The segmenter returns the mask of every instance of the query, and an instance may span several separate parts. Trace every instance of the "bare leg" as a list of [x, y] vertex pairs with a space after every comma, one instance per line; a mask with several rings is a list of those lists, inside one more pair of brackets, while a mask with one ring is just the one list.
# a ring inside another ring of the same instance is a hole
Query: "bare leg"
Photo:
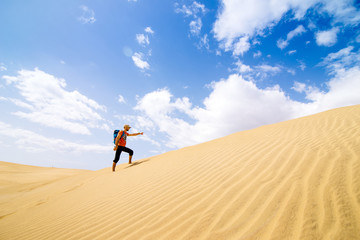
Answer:
[[132, 155], [129, 155], [129, 164], [131, 164]]
[[112, 170], [114, 173], [115, 171], [116, 163], [114, 162], [113, 161]]

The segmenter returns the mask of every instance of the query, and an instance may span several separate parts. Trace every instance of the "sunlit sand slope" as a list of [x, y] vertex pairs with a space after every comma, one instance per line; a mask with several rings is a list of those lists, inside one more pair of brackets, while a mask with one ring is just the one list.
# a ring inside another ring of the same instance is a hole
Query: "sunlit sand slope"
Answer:
[[[360, 105], [332, 110], [311, 116], [262, 127], [233, 134], [223, 138], [137, 161], [132, 165], [120, 164], [114, 174], [110, 168], [97, 171], [87, 171], [58, 169], [54, 178], [43, 177], [46, 171], [39, 175], [36, 168], [26, 174], [20, 174], [22, 166], [0, 163], [1, 179], [0, 191], [1, 195], [0, 239], [189, 239], [310, 239], [342, 239], [346, 240], [360, 239]], [[46, 169], [50, 175], [53, 169]], [[10, 169], [3, 171], [5, 165]]]

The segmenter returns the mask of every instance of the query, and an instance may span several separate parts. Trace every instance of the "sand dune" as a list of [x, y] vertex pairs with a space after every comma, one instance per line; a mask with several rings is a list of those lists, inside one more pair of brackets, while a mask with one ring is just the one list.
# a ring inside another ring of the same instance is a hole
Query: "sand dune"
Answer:
[[360, 239], [360, 105], [333, 110], [310, 116], [237, 133], [208, 142], [137, 161], [132, 165], [119, 165], [113, 174], [110, 168], [94, 171], [71, 170], [30, 167], [0, 162], [0, 207], [0, 239], [237, 239], [335, 239]]

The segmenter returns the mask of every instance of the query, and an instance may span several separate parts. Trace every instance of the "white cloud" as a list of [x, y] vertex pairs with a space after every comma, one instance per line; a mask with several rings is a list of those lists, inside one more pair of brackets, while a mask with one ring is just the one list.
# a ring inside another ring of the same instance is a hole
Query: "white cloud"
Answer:
[[184, 131], [189, 124], [183, 120], [175, 117], [171, 117], [172, 113], [177, 111], [183, 113], [190, 114], [191, 105], [188, 98], [176, 99], [173, 103], [171, 100], [172, 96], [170, 92], [166, 89], [160, 89], [153, 92], [147, 94], [139, 100], [137, 105], [134, 109], [141, 111], [146, 116], [145, 118], [150, 120], [153, 122], [154, 126], [158, 127], [160, 132], [164, 132], [168, 134], [172, 140], [166, 144], [171, 147], [177, 146], [173, 143], [185, 138], [189, 134]]
[[357, 43], [360, 43], [360, 34], [358, 34], [355, 40]]
[[199, 36], [201, 31], [202, 26], [202, 22], [201, 17], [205, 14], [207, 10], [204, 4], [199, 3], [195, 1], [190, 5], [183, 5], [180, 7], [178, 3], [175, 3], [175, 12], [177, 13], [181, 13], [186, 17], [188, 17], [192, 19], [189, 24], [190, 29], [190, 33], [195, 36]]
[[306, 68], [306, 63], [305, 65], [304, 61], [300, 60], [297, 60], [299, 63], [300, 64], [298, 68], [300, 68], [303, 72]]
[[344, 69], [353, 67], [354, 66], [359, 66], [360, 64], [360, 50], [356, 51], [358, 52], [353, 52], [354, 48], [353, 46], [349, 46], [343, 49], [342, 49], [337, 52], [328, 54], [324, 59], [319, 65], [322, 66], [326, 66], [326, 67], [330, 72], [330, 74], [334, 75], [338, 73], [339, 72], [344, 71]]
[[6, 64], [0, 63], [0, 73], [2, 71], [6, 71], [7, 69], [5, 65]]
[[206, 14], [207, 10], [204, 4], [198, 3], [197, 1], [193, 1], [192, 4], [188, 5], [182, 5], [181, 7], [179, 3], [175, 3], [175, 12], [178, 13], [182, 13], [185, 17], [190, 19], [189, 26], [190, 32], [189, 37], [194, 37], [198, 42], [194, 44], [199, 50], [203, 47], [209, 50], [210, 47], [209, 42], [208, 34], [201, 34], [201, 32], [203, 25], [202, 21], [202, 17]]
[[242, 55], [249, 50], [250, 47], [249, 38], [250, 37], [246, 36], [241, 38], [240, 38], [238, 42], [234, 44], [233, 55], [239, 56], [237, 55]]
[[[354, 47], [350, 46], [337, 52], [329, 54], [323, 61], [321, 65], [331, 69], [330, 73], [332, 77], [329, 81], [324, 83], [325, 89], [299, 82], [294, 82], [292, 89], [300, 93], [304, 93], [307, 103], [292, 100], [278, 85], [263, 89], [259, 88], [253, 81], [245, 80], [241, 75], [233, 74], [226, 79], [211, 83], [212, 92], [203, 101], [202, 106], [193, 106], [188, 97], [174, 98], [168, 89], [161, 89], [147, 94], [138, 100], [135, 110], [140, 111], [145, 119], [152, 122], [152, 126], [168, 136], [167, 147], [182, 147], [202, 142], [230, 134], [235, 132], [253, 128], [264, 125], [308, 115], [335, 108], [352, 105], [360, 104], [360, 96], [359, 92], [360, 86], [360, 52], [353, 52]], [[237, 71], [243, 74], [252, 74], [257, 71], [261, 73], [277, 74], [285, 67], [277, 66], [272, 66], [265, 64], [257, 66], [253, 69], [239, 61], [235, 64], [239, 67]]]
[[359, 24], [360, 20], [360, 12], [358, 6], [356, 8], [355, 5], [357, 1], [347, 0], [338, 1], [340, 0], [328, 0], [326, 1], [322, 1], [324, 5], [323, 6], [323, 11], [330, 13], [334, 18], [334, 22], [337, 23], [343, 23], [344, 25], [348, 25], [355, 26]]
[[[261, 90], [255, 83], [243, 79], [241, 75], [233, 74], [227, 78], [211, 84], [212, 90], [209, 96], [204, 99], [202, 107], [193, 107], [188, 98], [174, 98], [168, 89], [161, 89], [147, 94], [139, 100], [135, 109], [140, 111], [145, 117], [152, 121], [159, 131], [167, 134], [169, 139], [167, 145], [171, 147], [183, 147], [227, 135], [235, 132], [253, 128], [260, 126], [315, 113], [338, 107], [352, 105], [360, 103], [360, 96], [357, 92], [360, 88], [360, 71], [359, 67], [354, 67], [339, 73], [327, 83], [328, 91], [324, 92], [313, 86], [308, 86], [302, 83], [294, 83], [293, 90], [305, 93], [309, 103], [298, 102], [290, 99], [277, 85]], [[193, 119], [186, 121], [187, 117]]]
[[146, 27], [145, 30], [146, 33], [154, 34], [154, 31], [150, 28], [152, 27]]
[[64, 140], [56, 138], [49, 138], [31, 131], [25, 129], [17, 128], [5, 123], [0, 121], [0, 135], [1, 135], [15, 139], [18, 147], [26, 150], [32, 152], [54, 151], [57, 152], [87, 152], [106, 153], [111, 149], [111, 145], [107, 146], [95, 144], [82, 144]]
[[310, 20], [310, 21], [307, 27], [311, 30], [312, 30], [316, 29], [316, 25]]
[[[236, 43], [236, 39], [247, 36], [251, 39], [257, 35], [263, 35], [266, 30], [270, 29], [274, 26], [290, 11], [295, 19], [299, 20], [303, 18], [309, 9], [316, 6], [313, 10], [322, 14], [326, 13], [332, 17], [332, 23], [338, 23], [355, 26], [360, 22], [360, 13], [353, 5], [353, 1], [323, 0], [280, 0], [276, 1], [260, 0], [256, 1], [250, 0], [245, 0], [241, 1], [235, 0], [221, 0], [221, 6], [216, 22], [214, 24], [213, 31], [216, 39], [221, 43], [220, 46], [226, 49], [231, 49], [232, 44]], [[280, 42], [280, 46], [285, 47], [287, 41]]]
[[240, 73], [245, 73], [253, 71], [253, 69], [248, 65], [243, 64], [239, 59], [235, 64], [237, 67], [236, 69], [233, 69]]
[[149, 63], [143, 60], [142, 57], [143, 59], [143, 54], [141, 53], [134, 53], [134, 56], [133, 54], [132, 59], [137, 67], [143, 70], [145, 69], [149, 69], [150, 67]]
[[208, 35], [206, 34], [202, 37], [204, 38], [201, 38], [200, 42], [200, 46], [203, 46], [207, 49], [209, 49], [209, 42]]
[[270, 74], [270, 76], [274, 76], [279, 73], [281, 72], [283, 67], [279, 65], [277, 66], [272, 66], [267, 64], [263, 64], [261, 65], [254, 66], [255, 71], [253, 73], [256, 79], [262, 80], [268, 78]]
[[34, 111], [35, 109], [32, 105], [20, 100], [21, 99], [17, 99], [11, 98], [9, 100], [14, 104], [19, 107], [27, 109], [31, 111]]
[[301, 93], [304, 92], [306, 95], [306, 99], [313, 101], [303, 106], [307, 108], [303, 108], [304, 112], [311, 113], [313, 111], [317, 112], [339, 107], [353, 105], [360, 103], [360, 95], [358, 94], [360, 87], [360, 83], [359, 79], [360, 75], [360, 70], [359, 65], [345, 70], [345, 69], [337, 71], [334, 77], [330, 81], [326, 83], [328, 90], [327, 92], [321, 91], [315, 86], [309, 86], [303, 83], [295, 82], [292, 89]]
[[200, 18], [198, 18], [190, 22], [189, 27], [190, 25], [190, 32], [194, 35], [199, 35], [202, 27], [202, 22]]
[[150, 43], [149, 38], [146, 34], [146, 36], [143, 34], [136, 34], [136, 38], [137, 42], [141, 45], [149, 45]]
[[262, 55], [261, 51], [258, 50], [258, 51], [253, 54], [254, 59], [255, 58], [263, 56]]
[[287, 52], [288, 55], [292, 55], [296, 53], [298, 51], [296, 50], [291, 50]]
[[[137, 34], [136, 33], [136, 38], [137, 42], [148, 50], [148, 52], [146, 56], [148, 59], [152, 54], [152, 49], [149, 49], [150, 40], [149, 39], [149, 35], [154, 35], [154, 31], [150, 28], [152, 27], [147, 27], [144, 29], [145, 33]], [[144, 71], [150, 69], [150, 65], [147, 60], [143, 59], [146, 57], [143, 53], [139, 52], [135, 52], [134, 54], [131, 54], [132, 59], [135, 65], [142, 70], [145, 74], [145, 75], [150, 76], [150, 74]], [[127, 55], [132, 52], [130, 48], [125, 48], [124, 52], [126, 56]]]
[[324, 60], [325, 63], [330, 63], [337, 60], [342, 60], [344, 62], [349, 62], [350, 60], [350, 58], [346, 58], [351, 55], [352, 51], [354, 48], [353, 46], [349, 46], [346, 48], [342, 49], [335, 53], [330, 53]]
[[298, 27], [288, 33], [287, 36], [286, 40], [280, 39], [277, 42], [277, 46], [281, 49], [283, 49], [288, 46], [290, 40], [297, 36], [298, 36], [306, 32], [305, 27], [304, 29], [303, 25], [299, 25]]
[[154, 33], [154, 31], [150, 28], [152, 27], [146, 27], [144, 31], [145, 31], [146, 35], [142, 33], [140, 34], [136, 34], [136, 39], [139, 44], [145, 46], [150, 44], [149, 35], [149, 34], [153, 35]]
[[[254, 83], [244, 80], [240, 75], [231, 75], [228, 79], [212, 83], [213, 92], [204, 101], [204, 107], [191, 107], [191, 104], [187, 98], [177, 99], [172, 100], [172, 96], [168, 89], [163, 89], [146, 94], [138, 103], [135, 109], [140, 111], [146, 116], [153, 121], [158, 128], [160, 132], [165, 132], [169, 138], [168, 146], [173, 147], [181, 147], [201, 142], [226, 135], [234, 132], [251, 128], [272, 122], [276, 122], [289, 117], [288, 111], [290, 111], [284, 102], [290, 101], [277, 86], [266, 89], [258, 89]], [[179, 117], [175, 115], [178, 110], [195, 120], [195, 124], [191, 124]]]
[[180, 8], [178, 4], [179, 3], [175, 3], [175, 8], [176, 6], [175, 11], [177, 13], [182, 13], [187, 17], [192, 15], [193, 14], [191, 10], [188, 6], [184, 5], [183, 4]]
[[253, 39], [252, 44], [255, 45], [260, 45], [261, 43], [258, 39], [254, 38], [256, 39]]
[[179, 110], [179, 111], [188, 113], [191, 106], [189, 99], [185, 97], [181, 99], [177, 99], [175, 102], [171, 103], [172, 96], [168, 89], [158, 89], [158, 90], [147, 94], [141, 99], [139, 101], [137, 107], [139, 109], [145, 110], [150, 118], [156, 118], [161, 116], [166, 115], [175, 110]]
[[313, 86], [308, 86], [304, 83], [302, 83], [295, 81], [293, 86], [294, 87], [290, 88], [297, 92], [302, 93], [306, 93], [306, 97], [305, 98], [309, 100], [315, 101], [320, 98], [320, 96], [325, 94], [325, 93], [320, 91], [317, 87]]
[[297, 92], [301, 93], [305, 91], [306, 87], [306, 84], [295, 81], [293, 86], [294, 87], [290, 88]]
[[270, 73], [272, 74], [276, 74], [280, 72], [281, 72], [281, 68], [278, 66], [272, 66], [265, 64], [257, 66], [256, 67], [256, 68], [264, 72]]
[[[266, 64], [256, 65], [251, 67], [248, 65], [244, 64], [241, 60], [236, 60], [238, 61], [234, 63], [237, 67], [233, 69], [230, 69], [240, 74], [247, 79], [255, 79], [262, 80], [267, 78], [270, 76], [274, 76], [279, 73], [285, 68], [281, 65], [273, 66]], [[288, 72], [294, 75], [295, 71], [290, 69], [287, 69], [287, 73]]]
[[296, 75], [296, 71], [293, 69], [287, 69], [287, 72], [291, 74], [292, 75]]
[[207, 34], [204, 34], [204, 36], [200, 38], [198, 43], [196, 45], [197, 48], [200, 49], [204, 47], [204, 49], [205, 47], [208, 51], [210, 47], [209, 44], [209, 39]]
[[292, 39], [296, 36], [298, 36], [306, 32], [306, 29], [302, 26], [304, 25], [299, 25], [297, 28], [291, 31], [287, 34], [287, 41], [288, 41]]
[[98, 103], [76, 91], [71, 92], [66, 90], [66, 84], [65, 80], [46, 73], [36, 68], [35, 70], [23, 70], [19, 71], [17, 76], [3, 76], [8, 85], [13, 84], [18, 89], [20, 94], [24, 100], [14, 99], [10, 100], [18, 106], [24, 108], [29, 111], [21, 111], [13, 112], [13, 114], [22, 118], [47, 126], [66, 130], [73, 133], [86, 134], [90, 134], [89, 128], [93, 128], [108, 129], [106, 122], [97, 111], [106, 111], [106, 107], [98, 104]]
[[197, 3], [199, 2], [194, 1], [192, 5], [192, 8], [196, 10], [193, 10], [196, 15], [198, 11], [199, 12], [200, 12], [204, 14], [206, 11], [205, 5], [203, 4]]
[[283, 49], [287, 47], [288, 46], [288, 42], [286, 40], [280, 39], [277, 41], [277, 47], [281, 49]]
[[83, 5], [79, 7], [82, 11], [82, 16], [78, 18], [79, 21], [84, 24], [92, 24], [96, 21], [95, 16], [95, 12], [87, 7], [88, 6]]
[[346, 63], [348, 64], [354, 60], [359, 60], [356, 58], [354, 59], [352, 54], [352, 50], [355, 48], [353, 46], [349, 46], [347, 47], [342, 49], [337, 52], [328, 54], [328, 56], [324, 58], [324, 64], [329, 64], [335, 61], [340, 60], [344, 63]]
[[118, 102], [121, 103], [126, 103], [126, 102], [123, 96], [121, 95], [119, 95], [118, 98]]
[[334, 45], [337, 41], [337, 33], [339, 32], [339, 28], [336, 27], [326, 31], [320, 31], [315, 34], [316, 42], [319, 46], [325, 46], [329, 47]]
[[343, 106], [347, 106], [351, 105], [360, 104], [360, 96], [359, 92], [360, 86], [360, 69], [358, 65], [347, 70], [343, 69], [337, 72], [334, 77], [327, 84], [329, 90], [327, 93], [323, 93], [314, 99], [315, 103], [321, 111], [324, 110]]
[[263, 30], [274, 25], [283, 17], [285, 13], [292, 9], [294, 10], [294, 14], [297, 18], [301, 18], [309, 7], [314, 4], [314, 1], [295, 1], [297, 0], [268, 1], [262, 0], [258, 1], [246, 0], [243, 1], [231, 0], [222, 1], [222, 8], [217, 20], [214, 25], [215, 36], [219, 41], [226, 40], [232, 41], [236, 38], [246, 35], [252, 37], [257, 34], [262, 34]]
[[178, 13], [183, 13], [186, 17], [193, 16], [197, 17], [200, 14], [205, 14], [206, 10], [205, 5], [199, 3], [195, 1], [190, 5], [182, 5], [180, 8], [178, 3], [175, 4], [175, 12]]

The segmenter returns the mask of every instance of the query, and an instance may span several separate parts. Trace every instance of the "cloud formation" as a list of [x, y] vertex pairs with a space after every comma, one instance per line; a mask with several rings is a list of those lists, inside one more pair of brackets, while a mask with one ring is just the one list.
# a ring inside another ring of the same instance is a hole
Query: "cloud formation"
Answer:
[[339, 31], [339, 28], [336, 27], [326, 31], [320, 31], [315, 34], [316, 42], [318, 44], [316, 45], [329, 47], [334, 45], [337, 41], [337, 35]]
[[240, 38], [238, 42], [234, 44], [233, 53], [233, 55], [239, 56], [237, 55], [242, 55], [249, 50], [250, 47], [249, 38], [250, 37], [247, 36]]
[[149, 38], [146, 34], [146, 36], [143, 34], [136, 34], [136, 38], [137, 42], [141, 45], [146, 45], [150, 44]]
[[195, 35], [199, 35], [201, 31], [202, 26], [202, 22], [200, 18], [198, 18], [196, 19], [191, 21], [189, 25], [190, 26], [190, 30], [191, 34]]
[[[231, 70], [235, 72], [240, 74], [246, 79], [254, 79], [263, 80], [269, 77], [270, 76], [274, 76], [281, 72], [284, 68], [283, 66], [279, 65], [273, 66], [266, 64], [264, 64], [252, 66], [244, 64], [241, 60], [236, 60], [238, 61], [233, 64], [237, 66]], [[286, 70], [292, 74], [293, 74], [293, 70], [290, 69]]]
[[150, 28], [152, 27], [146, 27], [144, 31], [146, 33], [136, 34], [136, 39], [139, 44], [145, 46], [150, 44], [149, 35], [153, 35], [154, 33], [154, 31]]
[[303, 25], [299, 25], [298, 27], [288, 33], [287, 36], [286, 40], [280, 39], [277, 42], [277, 46], [281, 49], [283, 49], [287, 47], [289, 43], [289, 41], [295, 37], [300, 35], [306, 32], [305, 27], [304, 29]]
[[0, 72], [8, 70], [6, 69], [8, 68], [4, 65], [6, 64], [0, 63]]
[[[214, 82], [210, 85], [212, 92], [204, 99], [201, 106], [193, 106], [188, 97], [175, 98], [168, 88], [160, 89], [149, 93], [139, 99], [135, 109], [141, 113], [144, 119], [151, 122], [150, 126], [167, 135], [169, 140], [165, 144], [170, 147], [182, 147], [191, 145], [227, 135], [236, 132], [312, 114], [339, 107], [360, 104], [360, 96], [357, 92], [360, 88], [360, 63], [359, 54], [352, 52], [353, 48], [349, 47], [335, 53], [330, 54], [324, 59], [324, 63], [331, 69], [330, 76], [334, 76], [325, 84], [326, 88], [322, 90], [315, 86], [295, 81], [292, 89], [303, 94], [309, 102], [305, 103], [293, 100], [277, 85], [263, 89], [258, 87], [255, 82], [244, 79], [243, 75], [233, 74], [227, 78]], [[260, 65], [258, 69], [269, 74], [277, 74], [282, 68], [278, 66]], [[255, 70], [246, 65], [238, 61], [239, 72], [251, 72]]]
[[[320, 14], [329, 14], [332, 18], [332, 24], [339, 24], [355, 26], [360, 23], [360, 11], [353, 6], [353, 1], [323, 0], [311, 0], [307, 1], [301, 0], [282, 0], [274, 1], [260, 0], [256, 1], [250, 0], [245, 0], [241, 1], [235, 0], [221, 0], [222, 6], [219, 13], [213, 28], [215, 38], [222, 44], [219, 45], [227, 51], [230, 49], [235, 49], [235, 45], [242, 37], [247, 36], [251, 39], [258, 35], [263, 36], [265, 32], [277, 24], [287, 13], [291, 13], [292, 19], [299, 20], [303, 19], [308, 10], [313, 7], [314, 11]], [[294, 32], [290, 32], [287, 37], [290, 38], [302, 33], [304, 29], [299, 26]], [[279, 39], [278, 46], [284, 48], [288, 45], [288, 40]]]
[[202, 4], [196, 1], [193, 1], [192, 4], [188, 5], [182, 5], [181, 7], [179, 3], [175, 3], [175, 12], [183, 14], [185, 18], [189, 18], [191, 19], [189, 24], [190, 34], [192, 36], [198, 38], [199, 42], [195, 45], [199, 48], [206, 47], [204, 48], [209, 49], [208, 37], [206, 33], [202, 36], [201, 37], [201, 32], [203, 25], [202, 21], [202, 17], [206, 14], [207, 10], [204, 4]]
[[[150, 28], [152, 27], [147, 27], [144, 29], [144, 33], [138, 34], [136, 34], [136, 39], [138, 43], [139, 44], [146, 49], [148, 49], [148, 52], [147, 57], [150, 57], [151, 55], [151, 49], [149, 49], [150, 42], [149, 37], [149, 36], [154, 34], [154, 31]], [[149, 70], [150, 69], [150, 65], [146, 59], [145, 61], [145, 54], [141, 52], [136, 52], [132, 55], [132, 59], [135, 65], [143, 71], [141, 72], [145, 72], [145, 70]]]
[[84, 5], [83, 5], [79, 7], [81, 8], [82, 14], [78, 19], [82, 24], [91, 24], [95, 23], [96, 19], [95, 18], [95, 12], [91, 9]]
[[335, 75], [339, 73], [340, 72], [345, 71], [345, 69], [351, 68], [360, 65], [360, 48], [357, 52], [353, 52], [354, 48], [353, 46], [349, 46], [347, 47], [342, 49], [337, 52], [328, 54], [329, 55], [325, 57], [322, 62], [317, 65], [321, 66], [325, 66], [329, 72], [330, 75]]
[[0, 121], [0, 135], [8, 137], [15, 139], [16, 143], [19, 148], [24, 149], [30, 152], [58, 151], [63, 152], [87, 152], [104, 153], [108, 152], [112, 145], [104, 146], [106, 145], [90, 144], [85, 144], [77, 143], [57, 138], [50, 138], [28, 130], [27, 129], [17, 128], [15, 127]]
[[66, 81], [35, 68], [35, 70], [23, 70], [19, 71], [17, 76], [3, 76], [8, 85], [13, 84], [23, 99], [10, 99], [14, 104], [24, 109], [13, 113], [12, 114], [36, 123], [49, 127], [62, 129], [73, 133], [91, 135], [90, 128], [109, 129], [107, 123], [101, 116], [99, 112], [106, 112], [106, 107], [99, 104], [95, 101], [83, 95], [77, 91], [66, 91]]
[[126, 103], [125, 98], [121, 95], [119, 95], [118, 98], [118, 102], [121, 103]]
[[154, 34], [154, 31], [150, 28], [152, 27], [146, 27], [145, 30], [145, 32], [150, 34]]
[[144, 60], [143, 61], [144, 55], [141, 53], [134, 53], [134, 56], [133, 54], [132, 59], [135, 65], [139, 68], [143, 70], [148, 69], [150, 69], [150, 66], [148, 62]]
[[186, 17], [190, 17], [191, 16], [195, 18], [202, 14], [205, 14], [206, 10], [205, 5], [197, 2], [198, 1], [194, 1], [191, 5], [183, 5], [181, 6], [177, 3], [175, 3], [175, 12], [178, 13], [183, 13]]

